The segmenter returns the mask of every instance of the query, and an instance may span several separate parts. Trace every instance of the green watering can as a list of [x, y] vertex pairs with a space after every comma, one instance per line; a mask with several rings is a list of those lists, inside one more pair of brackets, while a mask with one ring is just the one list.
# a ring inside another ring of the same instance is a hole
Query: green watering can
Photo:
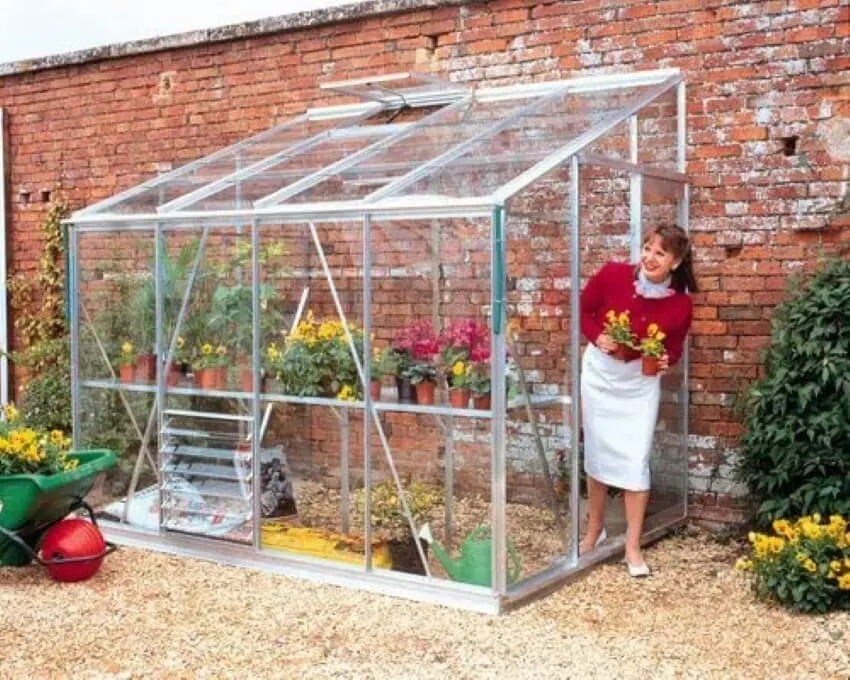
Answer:
[[[429, 524], [425, 524], [419, 533], [420, 538], [430, 544], [436, 556], [453, 580], [475, 585], [492, 586], [492, 540], [489, 526], [479, 526], [463, 541], [459, 560], [454, 560], [439, 542], [435, 540]], [[507, 578], [508, 584], [513, 584], [518, 580], [522, 572], [521, 562], [513, 546], [508, 542], [508, 571]]]

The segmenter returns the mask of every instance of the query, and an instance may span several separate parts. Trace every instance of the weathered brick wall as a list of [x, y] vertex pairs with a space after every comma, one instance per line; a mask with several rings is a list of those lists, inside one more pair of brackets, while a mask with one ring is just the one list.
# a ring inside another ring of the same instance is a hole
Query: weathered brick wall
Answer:
[[36, 225], [44, 216], [43, 192], [61, 190], [76, 209], [152, 177], [158, 170], [185, 163], [302, 111], [306, 106], [332, 103], [316, 86], [321, 81], [415, 68], [469, 84], [529, 81], [605, 72], [675, 66], [687, 73], [689, 120], [688, 170], [693, 182], [691, 214], [703, 291], [698, 297], [693, 345], [691, 383], [691, 484], [694, 515], [710, 519], [728, 518], [733, 502], [730, 467], [740, 429], [730, 409], [735, 392], [758, 374], [760, 352], [768, 342], [770, 311], [781, 298], [789, 274], [813, 263], [822, 252], [845, 251], [850, 243], [847, 184], [850, 174], [850, 7], [841, 0], [776, 0], [743, 3], [724, 0], [667, 0], [663, 2], [504, 0], [364, 17], [340, 23], [56, 67], [0, 76], [0, 102], [9, 116], [11, 225], [9, 248], [12, 272], [33, 272], [39, 255]]

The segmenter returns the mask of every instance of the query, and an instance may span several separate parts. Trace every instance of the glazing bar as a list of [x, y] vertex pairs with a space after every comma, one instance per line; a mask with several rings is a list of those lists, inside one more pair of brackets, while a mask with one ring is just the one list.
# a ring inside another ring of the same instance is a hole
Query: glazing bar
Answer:
[[[640, 254], [642, 237], [642, 176], [637, 172], [631, 171], [630, 176], [630, 254], [632, 262], [637, 262]], [[637, 164], [639, 159], [638, 150], [638, 117], [636, 113], [629, 118], [629, 133], [630, 159], [633, 164]]]
[[580, 168], [577, 156], [572, 156], [570, 160], [570, 200], [569, 239], [571, 255], [570, 328], [571, 332], [570, 363], [572, 383], [571, 387], [572, 395], [570, 416], [571, 424], [571, 479], [570, 508], [572, 524], [572, 542], [570, 554], [571, 562], [577, 564], [579, 556], [580, 524], [581, 520], [579, 500], [580, 495], [579, 460], [581, 421], [580, 397], [581, 393], [581, 330], [580, 326], [581, 302], [580, 296], [581, 282], [580, 229]]
[[505, 372], [506, 350], [505, 342], [506, 314], [504, 302], [505, 281], [506, 271], [496, 263], [504, 262], [504, 229], [506, 214], [505, 208], [497, 208], [492, 215], [493, 228], [491, 232], [491, 307], [493, 311], [491, 342], [491, 377], [492, 387], [491, 394], [493, 414], [492, 427], [493, 448], [491, 462], [492, 583], [496, 593], [503, 594], [507, 591], [507, 572], [506, 471], [506, 405]]
[[[368, 418], [364, 413], [362, 438], [363, 452], [364, 507], [365, 567], [366, 572], [372, 571], [372, 498], [371, 494], [372, 479], [371, 425]], [[364, 337], [363, 344], [365, 357], [372, 357], [371, 341], [372, 333], [372, 294], [371, 284], [372, 250], [371, 219], [367, 215], [363, 221], [363, 244], [363, 319]], [[364, 405], [367, 413], [373, 413], [377, 416], [372, 404], [371, 390], [367, 388], [366, 376], [371, 380], [371, 361], [369, 366], [364, 368]]]

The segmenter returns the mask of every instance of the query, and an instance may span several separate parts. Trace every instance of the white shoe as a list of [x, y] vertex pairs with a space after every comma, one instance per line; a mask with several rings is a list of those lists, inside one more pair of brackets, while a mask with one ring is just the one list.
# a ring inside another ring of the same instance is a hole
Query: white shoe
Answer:
[[624, 558], [624, 562], [627, 566], [630, 577], [635, 578], [647, 577], [651, 575], [651, 571], [645, 562], [636, 565], [631, 563], [627, 558]]
[[594, 545], [596, 547], [608, 540], [607, 528], [603, 525], [602, 531], [601, 532]]

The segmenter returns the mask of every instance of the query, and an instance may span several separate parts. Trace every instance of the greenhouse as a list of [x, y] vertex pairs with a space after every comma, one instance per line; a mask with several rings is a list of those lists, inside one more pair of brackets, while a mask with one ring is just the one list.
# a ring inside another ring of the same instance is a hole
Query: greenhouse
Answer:
[[[609, 540], [579, 557], [578, 542], [586, 512], [579, 391], [582, 339], [579, 323], [581, 286], [605, 261], [636, 259], [643, 227], [662, 220], [688, 226], [685, 83], [677, 68], [490, 88], [471, 88], [413, 72], [322, 84], [323, 92], [345, 103], [316, 109], [76, 213], [70, 219], [70, 290], [74, 437], [76, 449], [111, 448], [121, 460], [89, 496], [108, 537], [115, 542], [285, 573], [392, 595], [497, 613], [539, 596], [624, 549], [622, 497], [608, 500]], [[687, 360], [662, 378], [662, 400], [652, 456], [652, 491], [646, 523], [647, 542], [683, 523], [687, 514]]]

